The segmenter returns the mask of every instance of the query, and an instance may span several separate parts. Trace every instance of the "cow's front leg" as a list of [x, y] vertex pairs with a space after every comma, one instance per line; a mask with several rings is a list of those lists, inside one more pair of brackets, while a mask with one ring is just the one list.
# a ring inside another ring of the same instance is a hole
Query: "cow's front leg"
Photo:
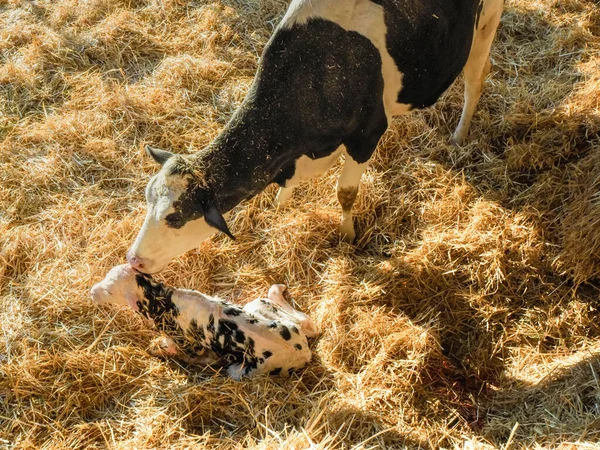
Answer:
[[366, 170], [369, 162], [361, 163], [356, 162], [351, 156], [347, 154], [342, 171], [337, 184], [337, 197], [342, 209], [342, 214], [340, 228], [340, 232], [344, 241], [350, 243], [354, 241], [356, 235], [353, 222], [352, 209], [354, 203], [357, 197], [360, 181], [363, 174]]
[[275, 199], [275, 206], [278, 207], [282, 206], [284, 204], [291, 198], [293, 194], [294, 186], [289, 186], [285, 187], [280, 187], [278, 191], [277, 195]]

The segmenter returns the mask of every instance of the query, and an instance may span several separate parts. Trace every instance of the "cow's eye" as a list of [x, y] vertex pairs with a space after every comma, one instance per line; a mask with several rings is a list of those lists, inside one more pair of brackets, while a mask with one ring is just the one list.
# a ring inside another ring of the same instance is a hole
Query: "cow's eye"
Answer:
[[164, 218], [166, 222], [169, 227], [178, 229], [182, 227], [185, 223], [186, 222], [182, 219], [181, 214], [177, 213], [171, 213]]

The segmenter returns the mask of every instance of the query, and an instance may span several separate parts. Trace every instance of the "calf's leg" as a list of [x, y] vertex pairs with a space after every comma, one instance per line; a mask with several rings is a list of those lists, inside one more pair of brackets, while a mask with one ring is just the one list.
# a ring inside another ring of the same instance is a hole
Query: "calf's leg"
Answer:
[[295, 322], [297, 322], [302, 333], [303, 333], [308, 337], [313, 337], [317, 335], [318, 331], [316, 326], [309, 316], [293, 308], [284, 298], [283, 293], [287, 287], [282, 284], [275, 284], [269, 289], [268, 298], [273, 302], [278, 305], [288, 314], [293, 317]]

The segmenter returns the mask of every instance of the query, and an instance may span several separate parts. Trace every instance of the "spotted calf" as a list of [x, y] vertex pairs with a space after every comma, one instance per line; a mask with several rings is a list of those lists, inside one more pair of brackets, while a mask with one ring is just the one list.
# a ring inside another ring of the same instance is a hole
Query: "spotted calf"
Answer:
[[130, 307], [155, 324], [156, 328], [165, 333], [168, 337], [162, 340], [159, 349], [152, 352], [158, 356], [171, 356], [193, 364], [215, 364], [223, 366], [230, 377], [236, 380], [264, 373], [287, 376], [291, 370], [303, 367], [311, 358], [311, 352], [306, 339], [317, 334], [316, 327], [307, 315], [296, 310], [286, 302], [283, 296], [284, 285], [274, 285], [270, 288], [267, 299], [256, 299], [243, 307], [191, 290], [170, 288], [153, 280], [151, 276], [136, 271], [127, 264], [112, 268], [104, 279], [91, 289], [92, 300], [101, 304], [109, 303]]

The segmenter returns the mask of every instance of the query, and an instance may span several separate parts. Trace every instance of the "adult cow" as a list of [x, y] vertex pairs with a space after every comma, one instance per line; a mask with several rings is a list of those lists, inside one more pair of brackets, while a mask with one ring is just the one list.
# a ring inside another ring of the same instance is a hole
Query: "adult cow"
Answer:
[[148, 147], [147, 152], [164, 167], [149, 182], [146, 192], [148, 208], [144, 224], [128, 254], [128, 261], [134, 268], [147, 273], [159, 272], [173, 258], [193, 248], [217, 230], [232, 236], [222, 215], [244, 200], [256, 195], [272, 183], [280, 184], [277, 203], [285, 201], [299, 183], [322, 174], [345, 152], [346, 158], [337, 186], [337, 194], [342, 208], [341, 233], [350, 241], [355, 235], [351, 211], [358, 191], [358, 185], [370, 158], [393, 116], [432, 105], [464, 69], [465, 101], [460, 122], [452, 139], [459, 145], [465, 138], [490, 65], [489, 52], [502, 12], [503, 0], [294, 0], [264, 50], [255, 79], [244, 101], [220, 135], [206, 148], [196, 154], [184, 156]]

